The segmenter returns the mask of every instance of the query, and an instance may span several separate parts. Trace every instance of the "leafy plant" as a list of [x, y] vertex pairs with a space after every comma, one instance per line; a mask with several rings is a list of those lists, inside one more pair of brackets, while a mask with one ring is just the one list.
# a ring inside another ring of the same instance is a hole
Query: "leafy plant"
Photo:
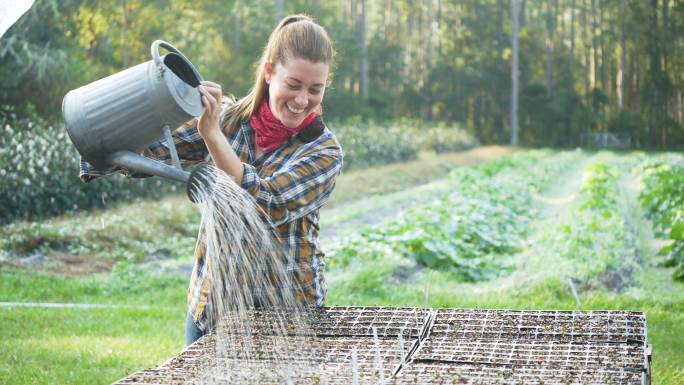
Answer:
[[660, 254], [666, 256], [666, 266], [676, 267], [673, 277], [678, 280], [684, 280], [684, 164], [670, 164], [663, 162], [657, 162], [644, 167], [644, 188], [640, 195], [640, 202], [645, 211], [648, 218], [653, 221], [653, 227], [656, 235], [669, 240], [668, 244], [660, 250]]
[[621, 271], [627, 271], [633, 268], [632, 261], [626, 257], [629, 251], [626, 241], [628, 234], [624, 217], [619, 210], [617, 187], [618, 170], [612, 165], [603, 161], [591, 163], [585, 170], [580, 191], [579, 200], [580, 204], [560, 226], [560, 231], [551, 235], [550, 247], [571, 264], [572, 278], [590, 287], [613, 285], [618, 289], [624, 280]]
[[613, 191], [615, 187], [615, 183], [617, 176], [616, 172], [606, 163], [602, 162], [596, 162], [589, 166], [586, 171], [582, 182], [581, 191], [584, 200], [582, 206], [583, 209], [600, 210], [604, 217], [609, 217], [612, 215], [612, 211], [615, 207], [617, 202]]
[[431, 202], [408, 211], [381, 227], [367, 228], [360, 235], [341, 244], [332, 254], [332, 263], [344, 265], [356, 259], [378, 259], [392, 255], [410, 259], [423, 266], [452, 273], [464, 281], [477, 281], [490, 278], [508, 269], [498, 257], [513, 253], [521, 247], [532, 211], [530, 204], [532, 191], [546, 180], [552, 167], [530, 167], [528, 172], [512, 172], [536, 163], [545, 156], [546, 152], [530, 152], [523, 155], [516, 155], [469, 169], [463, 169], [451, 175], [454, 190]]
[[422, 149], [438, 152], [458, 151], [477, 146], [478, 142], [470, 135], [458, 127], [448, 127], [442, 124], [427, 125], [416, 120], [402, 119], [380, 123], [373, 121], [362, 121], [360, 117], [355, 117], [344, 120], [336, 121], [329, 124], [339, 140], [345, 155], [344, 165], [345, 169], [359, 169], [371, 166], [414, 160]]
[[0, 106], [0, 223], [7, 223], [17, 219], [38, 219], [84, 208], [95, 208], [139, 197], [159, 197], [166, 192], [175, 190], [176, 186], [155, 178], [136, 180], [117, 176], [98, 179], [86, 185], [78, 178], [79, 158], [77, 151], [68, 138], [66, 130], [62, 125], [52, 126], [45, 121], [35, 116], [31, 118], [18, 118], [11, 108]]

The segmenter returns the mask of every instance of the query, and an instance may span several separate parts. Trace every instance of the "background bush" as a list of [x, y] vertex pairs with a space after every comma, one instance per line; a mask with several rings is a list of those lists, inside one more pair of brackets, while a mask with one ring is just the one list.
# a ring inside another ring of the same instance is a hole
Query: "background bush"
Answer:
[[359, 117], [345, 120], [328, 124], [338, 138], [342, 147], [345, 156], [344, 163], [345, 169], [357, 169], [371, 166], [411, 160], [416, 159], [420, 148], [420, 143], [416, 142], [412, 130], [403, 129], [402, 125], [394, 125], [380, 124], [373, 122], [363, 123]]
[[122, 176], [115, 176], [98, 179], [86, 184], [78, 178], [79, 156], [71, 142], [64, 127], [47, 125], [41, 118], [18, 118], [8, 107], [0, 107], [0, 223], [7, 223], [17, 219], [29, 219], [45, 217], [83, 208], [103, 207], [107, 204], [140, 197], [160, 197], [163, 193], [175, 190], [176, 186], [156, 178], [150, 179], [128, 179]]
[[480, 145], [475, 138], [474, 138], [464, 130], [457, 127], [448, 127], [445, 123], [439, 122], [425, 128], [424, 141], [424, 147], [437, 153], [445, 153], [449, 152], [462, 151]]
[[652, 220], [655, 234], [659, 237], [668, 239], [668, 244], [660, 250], [660, 254], [665, 256], [667, 266], [676, 268], [673, 275], [676, 280], [684, 281], [684, 164], [670, 164], [666, 162], [660, 162], [645, 166], [644, 189], [640, 195], [640, 200], [648, 218]]
[[358, 117], [337, 121], [327, 124], [339, 139], [345, 155], [344, 166], [345, 170], [358, 169], [372, 166], [415, 160], [422, 149], [440, 153], [467, 149], [478, 145], [478, 141], [465, 131], [457, 127], [449, 127], [440, 123], [428, 124], [415, 120], [403, 119], [381, 123], [373, 121], [364, 122]]
[[[37, 219], [79, 209], [103, 207], [137, 198], [158, 198], [167, 193], [184, 187], [158, 178], [132, 179], [117, 175], [97, 179], [85, 185], [78, 177], [79, 156], [63, 125], [50, 125], [44, 120], [34, 114], [29, 118], [18, 117], [10, 107], [0, 106], [0, 223], [7, 223], [17, 219]], [[461, 130], [455, 129], [452, 135], [445, 126], [439, 126], [434, 133], [415, 122], [405, 120], [390, 124], [366, 123], [357, 118], [330, 124], [341, 141], [345, 155], [345, 169], [360, 168], [415, 159], [419, 151], [426, 146], [443, 150], [447, 148], [460, 149], [472, 146], [476, 143]], [[445, 139], [436, 139], [443, 134]]]

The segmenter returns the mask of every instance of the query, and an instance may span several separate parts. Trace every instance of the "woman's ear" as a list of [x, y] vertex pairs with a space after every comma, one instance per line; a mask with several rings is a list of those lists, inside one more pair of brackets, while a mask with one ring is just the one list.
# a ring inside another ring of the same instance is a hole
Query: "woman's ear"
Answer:
[[270, 84], [271, 78], [273, 74], [273, 68], [272, 63], [268, 62], [265, 62], [264, 65], [263, 69], [265, 81], [268, 84]]

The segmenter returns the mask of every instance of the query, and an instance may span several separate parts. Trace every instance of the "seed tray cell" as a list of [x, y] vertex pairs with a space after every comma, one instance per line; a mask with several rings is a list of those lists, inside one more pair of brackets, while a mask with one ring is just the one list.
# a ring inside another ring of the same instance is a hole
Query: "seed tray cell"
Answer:
[[[292, 313], [285, 310], [272, 309], [251, 311], [239, 316], [233, 312], [228, 312], [221, 320], [218, 327], [228, 328], [232, 334], [239, 334], [241, 329], [250, 330], [259, 335], [267, 335], [271, 334], [337, 336], [373, 336], [373, 327], [379, 337], [397, 337], [401, 332], [405, 338], [417, 338], [431, 312], [427, 309], [409, 308], [375, 308], [353, 307], [340, 307], [338, 308], [322, 308], [311, 311], [305, 311], [299, 310], [296, 317], [292, 317]], [[303, 329], [298, 323], [310, 327]]]
[[498, 366], [486, 366], [470, 364], [422, 363], [413, 363], [400, 372], [393, 384], [399, 385], [418, 384], [438, 384], [505, 385], [522, 384], [537, 385], [541, 384], [550, 385], [641, 385], [643, 373], [614, 370], [602, 370], [583, 368], [551, 368], [543, 366], [534, 367]]
[[542, 365], [554, 368], [595, 368], [614, 367], [629, 371], [640, 372], [643, 368], [643, 348], [636, 345], [626, 344], [577, 344], [541, 341], [503, 341], [481, 340], [474, 341], [452, 340], [429, 338], [424, 342], [413, 356], [413, 361], [431, 361], [465, 363], [488, 365], [535, 366]]
[[[403, 361], [407, 359], [409, 352], [417, 342], [416, 340], [410, 341], [400, 341], [396, 339], [385, 339], [351, 338], [347, 337], [339, 338], [336, 337], [323, 340], [323, 345], [325, 348], [325, 360], [323, 373], [334, 374], [334, 373], [343, 374], [349, 371], [355, 365], [361, 369], [370, 369], [373, 373], [382, 370], [386, 378], [389, 378], [393, 372]], [[356, 350], [356, 363], [352, 358], [352, 351]]]
[[434, 323], [431, 329], [431, 336], [452, 339], [491, 339], [495, 340], [518, 339], [527, 339], [549, 341], [578, 342], [636, 343], [643, 344], [646, 338], [645, 327], [645, 319], [643, 313], [619, 311], [613, 312], [598, 311], [586, 312], [564, 311], [529, 311], [495, 310], [441, 309], [436, 312]]
[[395, 338], [401, 333], [404, 338], [418, 338], [430, 314], [430, 310], [415, 308], [388, 308], [366, 307], [337, 307], [333, 308], [323, 308], [317, 314], [315, 325], [316, 333], [320, 336], [373, 336], [373, 328], [375, 328], [378, 337], [388, 337]]
[[190, 380], [191, 376], [186, 372], [175, 372], [168, 370], [150, 369], [140, 371], [125, 378], [114, 384], [117, 385], [177, 385], [185, 384]]
[[304, 309], [296, 309], [291, 311], [280, 309], [262, 309], [245, 312], [243, 315], [233, 311], [226, 312], [217, 324], [216, 329], [235, 335], [243, 334], [258, 335], [315, 335], [315, 330], [313, 326], [317, 319], [317, 311]]

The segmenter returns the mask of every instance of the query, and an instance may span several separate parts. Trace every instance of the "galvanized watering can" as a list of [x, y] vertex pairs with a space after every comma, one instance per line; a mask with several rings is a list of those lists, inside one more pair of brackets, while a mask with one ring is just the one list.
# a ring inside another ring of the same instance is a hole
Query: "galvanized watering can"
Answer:
[[[181, 169], [170, 130], [200, 115], [204, 110], [198, 88], [202, 77], [189, 60], [178, 50], [167, 42], [157, 40], [151, 44], [151, 54], [153, 59], [68, 92], [63, 101], [63, 114], [69, 136], [82, 157], [97, 168], [107, 168], [111, 166], [120, 166], [128, 169], [187, 183], [191, 174]], [[173, 167], [140, 155], [145, 148], [162, 137], [164, 134], [174, 165]], [[170, 53], [160, 57], [159, 47], [165, 48]]]

